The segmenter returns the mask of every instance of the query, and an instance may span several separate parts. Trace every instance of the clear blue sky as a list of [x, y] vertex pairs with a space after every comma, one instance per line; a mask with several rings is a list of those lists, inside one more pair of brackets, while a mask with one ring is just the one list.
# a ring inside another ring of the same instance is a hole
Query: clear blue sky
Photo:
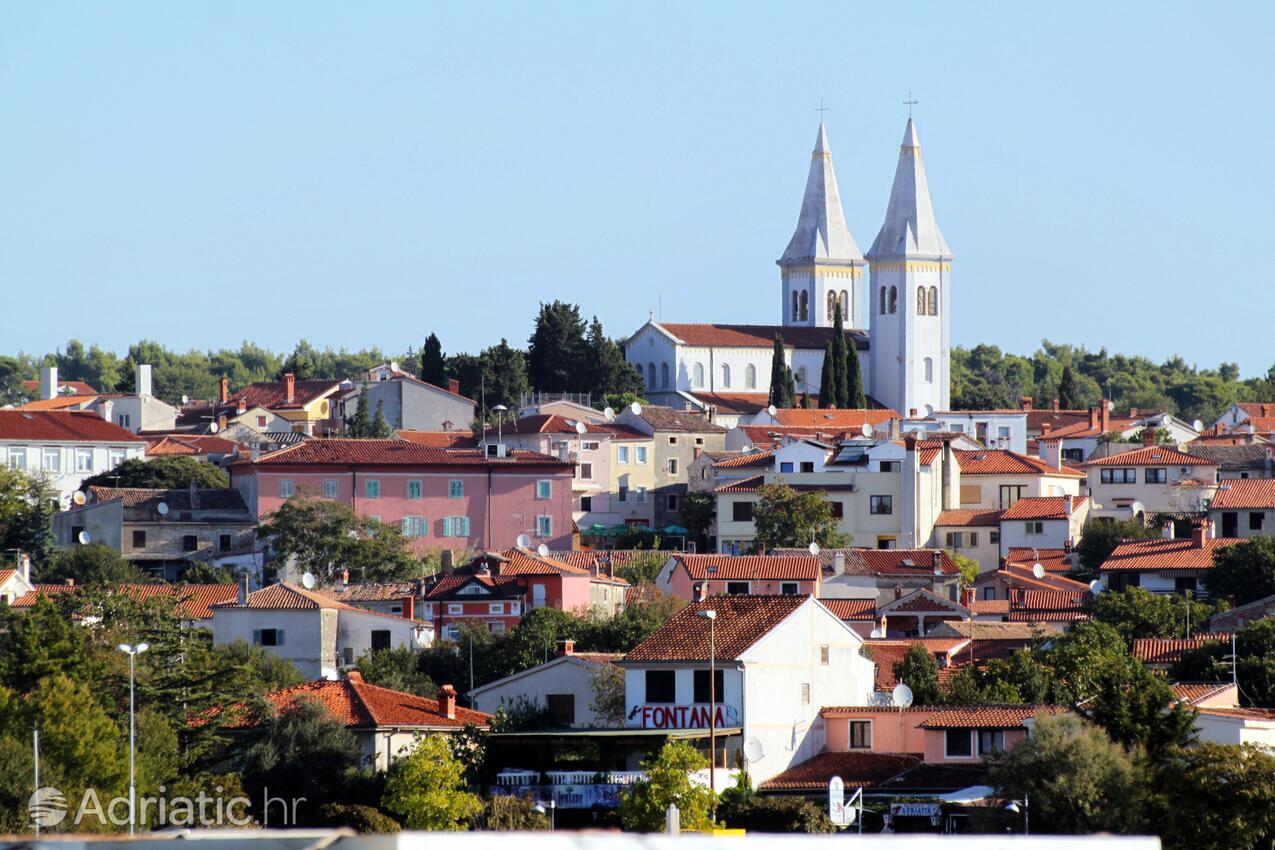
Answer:
[[1271, 252], [1273, 8], [1269, 3], [562, 3], [8, 3], [0, 11], [0, 349], [45, 352], [74, 337], [119, 349], [144, 336], [180, 349], [234, 346], [244, 339], [287, 350], [303, 335], [317, 345], [403, 349], [436, 330], [449, 352], [526, 339], [539, 300], [577, 301], [615, 336], [631, 333], [661, 301], [665, 320], [771, 323], [779, 320], [777, 258], [794, 227], [822, 96], [847, 219], [863, 250], [880, 227], [907, 111], [901, 103], [911, 89], [938, 219], [955, 254], [951, 323], [957, 344], [986, 342], [1027, 354], [1044, 338], [1208, 365], [1235, 360], [1249, 376], [1271, 365], [1272, 274], [1263, 256]]

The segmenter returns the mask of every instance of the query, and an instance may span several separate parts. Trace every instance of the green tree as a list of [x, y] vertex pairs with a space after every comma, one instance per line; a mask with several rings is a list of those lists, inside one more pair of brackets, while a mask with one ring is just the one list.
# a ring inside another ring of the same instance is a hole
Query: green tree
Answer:
[[469, 820], [482, 812], [482, 802], [476, 795], [465, 791], [464, 766], [454, 758], [447, 741], [442, 735], [419, 737], [412, 752], [395, 760], [387, 773], [381, 806], [395, 816], [404, 827], [415, 830], [452, 831], [462, 828]]
[[823, 491], [798, 491], [784, 484], [767, 484], [760, 487], [758, 500], [754, 508], [754, 525], [758, 550], [765, 551], [775, 548], [807, 546], [812, 540], [825, 548], [846, 548], [852, 542], [850, 536], [839, 531], [839, 524]]
[[198, 562], [192, 564], [183, 571], [177, 581], [181, 584], [228, 584], [234, 582], [234, 576], [229, 568], [222, 566], [218, 566], [208, 562]]
[[1135, 767], [1129, 755], [1100, 729], [1074, 716], [1038, 716], [1030, 736], [1008, 750], [987, 757], [990, 782], [1008, 798], [1029, 798], [1031, 827], [1037, 834], [1084, 834], [1096, 832], [1137, 833], [1145, 826]]
[[835, 403], [835, 407], [844, 409], [848, 407], [850, 403], [847, 369], [848, 363], [847, 358], [848, 354], [840, 309], [835, 311], [833, 331], [831, 342], [831, 352], [833, 361], [831, 379], [833, 396]]
[[89, 631], [74, 623], [47, 597], [41, 597], [26, 613], [16, 613], [6, 606], [0, 607], [0, 634], [6, 636], [0, 642], [0, 684], [21, 693], [29, 692], [38, 681], [52, 676], [61, 675], [80, 681], [88, 681], [94, 667], [90, 659], [87, 640]]
[[707, 534], [715, 518], [716, 506], [716, 499], [712, 493], [700, 492], [688, 492], [683, 498], [680, 512], [682, 524], [687, 530], [689, 535], [701, 545], [700, 551], [706, 551]]
[[[28, 554], [34, 564], [44, 563], [51, 555], [55, 543], [52, 532], [52, 515], [58, 511], [53, 505], [58, 494], [41, 475], [31, 476], [22, 471], [2, 466], [0, 470], [0, 557], [7, 561], [9, 556], [20, 552]], [[5, 563], [3, 567], [10, 568], [18, 566], [16, 562]]]
[[1269, 848], [1275, 838], [1275, 756], [1253, 744], [1230, 746], [1213, 743], [1202, 743], [1189, 748], [1174, 748], [1153, 765], [1146, 784], [1150, 790], [1149, 822], [1170, 850], [1249, 850], [1253, 848]]
[[356, 665], [364, 680], [372, 684], [424, 697], [433, 698], [437, 692], [437, 685], [420, 670], [420, 652], [404, 646], [396, 648], [371, 650], [357, 658]]
[[1078, 394], [1075, 380], [1070, 366], [1065, 366], [1058, 384], [1057, 393], [1060, 408], [1066, 410], [1076, 410], [1082, 407]]
[[298, 569], [313, 573], [321, 583], [333, 583], [345, 569], [358, 581], [385, 581], [412, 577], [419, 572], [420, 564], [411, 553], [408, 543], [398, 530], [373, 519], [357, 515], [351, 506], [342, 502], [298, 496], [288, 500], [269, 516], [267, 522], [258, 529], [258, 534], [267, 541], [273, 556], [282, 562], [292, 559]]
[[1216, 548], [1213, 555], [1213, 568], [1205, 572], [1204, 579], [1205, 586], [1211, 595], [1218, 598], [1233, 598], [1235, 605], [1243, 605], [1275, 594], [1275, 537], [1259, 536], [1246, 539], [1231, 546]]
[[1156, 594], [1139, 587], [1131, 587], [1121, 591], [1107, 591], [1100, 594], [1095, 601], [1093, 616], [1095, 620], [1107, 623], [1114, 627], [1128, 645], [1136, 638], [1165, 638], [1185, 636], [1189, 625], [1192, 632], [1201, 630], [1209, 618], [1226, 605], [1215, 605], [1184, 596]]
[[91, 543], [87, 545], [77, 545], [59, 550], [36, 571], [40, 582], [54, 584], [65, 583], [69, 578], [81, 585], [128, 583], [152, 583], [157, 580], [150, 574], [140, 570], [130, 562], [124, 559], [118, 550], [101, 543]]
[[367, 438], [372, 436], [372, 424], [368, 409], [367, 382], [362, 385], [354, 413], [345, 419], [345, 435], [354, 438]]
[[949, 550], [949, 555], [958, 568], [961, 578], [961, 584], [966, 587], [972, 587], [981, 574], [981, 567], [978, 561], [953, 550]]
[[384, 404], [383, 399], [378, 399], [376, 407], [376, 411], [371, 426], [369, 436], [374, 438], [385, 439], [392, 435], [393, 430], [387, 421], [384, 412]]
[[1086, 522], [1077, 551], [1081, 565], [1088, 573], [1095, 574], [1103, 563], [1120, 542], [1126, 539], [1157, 537], [1157, 531], [1136, 520], [1112, 521], [1103, 520]]
[[688, 744], [681, 742], [668, 742], [654, 755], [642, 761], [641, 766], [646, 774], [646, 779], [636, 783], [621, 798], [620, 817], [624, 830], [636, 832], [658, 832], [663, 831], [667, 807], [671, 804], [676, 805], [680, 813], [680, 824], [683, 829], [707, 829], [713, 826], [712, 814], [716, 796], [712, 790], [691, 780], [689, 773], [707, 769], [708, 763], [705, 757]]
[[825, 346], [824, 358], [821, 366], [820, 381], [818, 393], [819, 407], [827, 409], [835, 407], [835, 398], [833, 390], [833, 366], [834, 360], [832, 343], [831, 338]]
[[771, 381], [769, 395], [769, 404], [779, 408], [792, 408], [795, 401], [795, 389], [793, 385], [791, 371], [786, 362], [784, 345], [781, 337], [776, 335], [773, 345], [771, 372]]
[[585, 337], [586, 329], [578, 306], [554, 300], [551, 304], [541, 304], [529, 345], [527, 357], [527, 369], [529, 382], [536, 390], [546, 392], [583, 392], [587, 383], [585, 358], [587, 347]]
[[193, 483], [200, 488], [225, 488], [229, 486], [229, 479], [226, 473], [216, 465], [185, 456], [161, 456], [150, 460], [132, 459], [125, 461], [114, 469], [102, 472], [85, 479], [84, 486], [156, 489], [185, 489]]
[[[481, 365], [486, 391], [486, 402], [488, 409], [498, 404], [502, 404], [514, 411], [518, 408], [522, 395], [528, 391], [527, 355], [523, 351], [510, 347], [506, 339], [502, 338], [499, 344], [485, 349], [481, 355]], [[471, 397], [477, 398], [479, 388], [474, 388], [467, 394]]]
[[446, 363], [443, 352], [441, 342], [435, 333], [431, 332], [425, 341], [421, 353], [420, 372], [419, 376], [421, 380], [439, 387], [445, 387], [447, 378], [446, 371]]
[[910, 646], [903, 659], [894, 665], [893, 672], [895, 679], [911, 688], [913, 695], [913, 705], [939, 705], [944, 701], [943, 694], [939, 684], [937, 664], [934, 657], [923, 644], [916, 643]]
[[586, 377], [586, 389], [592, 394], [594, 399], [600, 399], [610, 395], [629, 393], [640, 395], [646, 389], [644, 379], [634, 364], [628, 362], [620, 345], [606, 336], [600, 322], [595, 316], [591, 321], [585, 345], [584, 370]]
[[847, 386], [848, 406], [852, 409], [867, 409], [868, 405], [857, 346], [852, 337], [847, 356]]
[[590, 675], [590, 687], [592, 694], [590, 708], [601, 720], [605, 727], [619, 727], [624, 725], [626, 714], [625, 678], [624, 671], [614, 665], [605, 663], [597, 665]]
[[[1251, 623], [1235, 634], [1235, 676], [1241, 687], [1241, 702], [1247, 706], [1261, 708], [1275, 708], [1275, 618], [1266, 617]], [[1174, 681], [1230, 681], [1232, 677], [1231, 644], [1218, 639], [1185, 653], [1170, 671]]]

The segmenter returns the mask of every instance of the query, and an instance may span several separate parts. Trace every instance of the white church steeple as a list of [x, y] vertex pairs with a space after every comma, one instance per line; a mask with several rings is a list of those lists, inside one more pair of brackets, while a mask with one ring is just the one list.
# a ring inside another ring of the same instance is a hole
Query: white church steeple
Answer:
[[871, 392], [877, 401], [906, 415], [950, 409], [950, 281], [952, 253], [938, 226], [933, 209], [915, 125], [909, 117], [902, 143], [884, 223], [867, 255], [871, 284]]
[[783, 325], [829, 327], [833, 325], [836, 310], [842, 311], [844, 325], [847, 329], [864, 327], [865, 308], [862, 287], [864, 259], [846, 224], [825, 126], [820, 122], [797, 227], [781, 258], [777, 262], [781, 270]]

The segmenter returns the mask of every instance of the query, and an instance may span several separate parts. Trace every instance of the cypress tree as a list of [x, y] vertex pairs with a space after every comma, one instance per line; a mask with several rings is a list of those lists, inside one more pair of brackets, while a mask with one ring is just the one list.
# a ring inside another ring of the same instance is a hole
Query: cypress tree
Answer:
[[868, 405], [861, 372], [859, 359], [856, 345], [850, 345], [846, 361], [847, 383], [847, 407], [854, 409], [865, 409]]
[[818, 395], [818, 403], [820, 408], [831, 408], [834, 404], [832, 392], [832, 373], [833, 365], [832, 343], [830, 339], [826, 346], [821, 371]]
[[1058, 398], [1060, 408], [1066, 410], [1080, 409], [1077, 390], [1073, 374], [1068, 364], [1063, 370], [1058, 387]]
[[796, 404], [796, 391], [794, 374], [789, 366], [785, 365], [784, 369], [785, 375], [784, 400], [783, 408], [793, 408]]
[[773, 344], [771, 371], [771, 381], [769, 393], [769, 404], [779, 408], [789, 406], [784, 403], [788, 383], [792, 380], [787, 374], [787, 366], [785, 360], [782, 338], [776, 334]]
[[367, 388], [364, 384], [354, 415], [346, 420], [346, 435], [351, 437], [362, 438], [370, 436], [372, 427], [367, 407]]
[[844, 409], [851, 406], [849, 400], [847, 378], [847, 349], [840, 309], [835, 314], [831, 346], [833, 364], [832, 377], [833, 406]]
[[378, 399], [374, 418], [370, 427], [369, 436], [383, 439], [391, 436], [392, 430], [385, 417], [383, 400]]
[[440, 340], [432, 331], [425, 341], [420, 356], [420, 379], [425, 382], [444, 387], [446, 386], [446, 376], [445, 361]]

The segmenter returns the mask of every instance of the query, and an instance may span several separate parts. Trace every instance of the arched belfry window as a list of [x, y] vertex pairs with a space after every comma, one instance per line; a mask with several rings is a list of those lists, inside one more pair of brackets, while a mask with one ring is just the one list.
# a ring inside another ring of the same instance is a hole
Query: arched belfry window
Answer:
[[800, 321], [807, 321], [809, 316], [808, 305], [808, 293], [803, 290], [800, 294]]
[[922, 286], [917, 288], [917, 305], [916, 309], [917, 315], [925, 315], [927, 311], [927, 298], [925, 288]]
[[898, 307], [898, 296], [897, 287], [891, 286], [889, 289], [889, 297], [888, 301], [889, 311], [890, 314], [896, 314]]
[[648, 364], [648, 378], [647, 383], [650, 388], [655, 388], [656, 384], [656, 367], [654, 363]]
[[924, 378], [924, 383], [933, 383], [934, 379], [934, 362], [932, 358], [926, 357], [923, 362]]
[[698, 362], [694, 364], [692, 375], [692, 383], [694, 388], [702, 388], [704, 385], [704, 368], [703, 364]]
[[722, 366], [722, 388], [730, 388], [731, 384], [731, 372], [729, 364], [723, 363]]
[[879, 306], [878, 313], [883, 316], [887, 311], [887, 289], [883, 285], [880, 289], [879, 298]]
[[792, 293], [792, 300], [791, 321], [797, 321], [800, 319], [799, 308], [799, 297], [798, 292], [794, 290]]
[[936, 317], [939, 313], [939, 305], [938, 300], [939, 296], [937, 288], [938, 287], [932, 286], [929, 288], [928, 303], [928, 314]]
[[662, 387], [668, 388], [670, 384], [670, 372], [668, 363], [663, 363], [661, 366], [661, 373]]
[[755, 389], [757, 384], [756, 373], [756, 367], [752, 364], [747, 364], [745, 371], [745, 388], [750, 389]]
[[842, 290], [840, 294], [840, 303], [842, 316], [843, 320], [849, 320], [849, 299], [847, 290]]
[[837, 295], [835, 291], [829, 291], [827, 295], [827, 300], [826, 317], [827, 321], [831, 323], [835, 317], [838, 306]]

